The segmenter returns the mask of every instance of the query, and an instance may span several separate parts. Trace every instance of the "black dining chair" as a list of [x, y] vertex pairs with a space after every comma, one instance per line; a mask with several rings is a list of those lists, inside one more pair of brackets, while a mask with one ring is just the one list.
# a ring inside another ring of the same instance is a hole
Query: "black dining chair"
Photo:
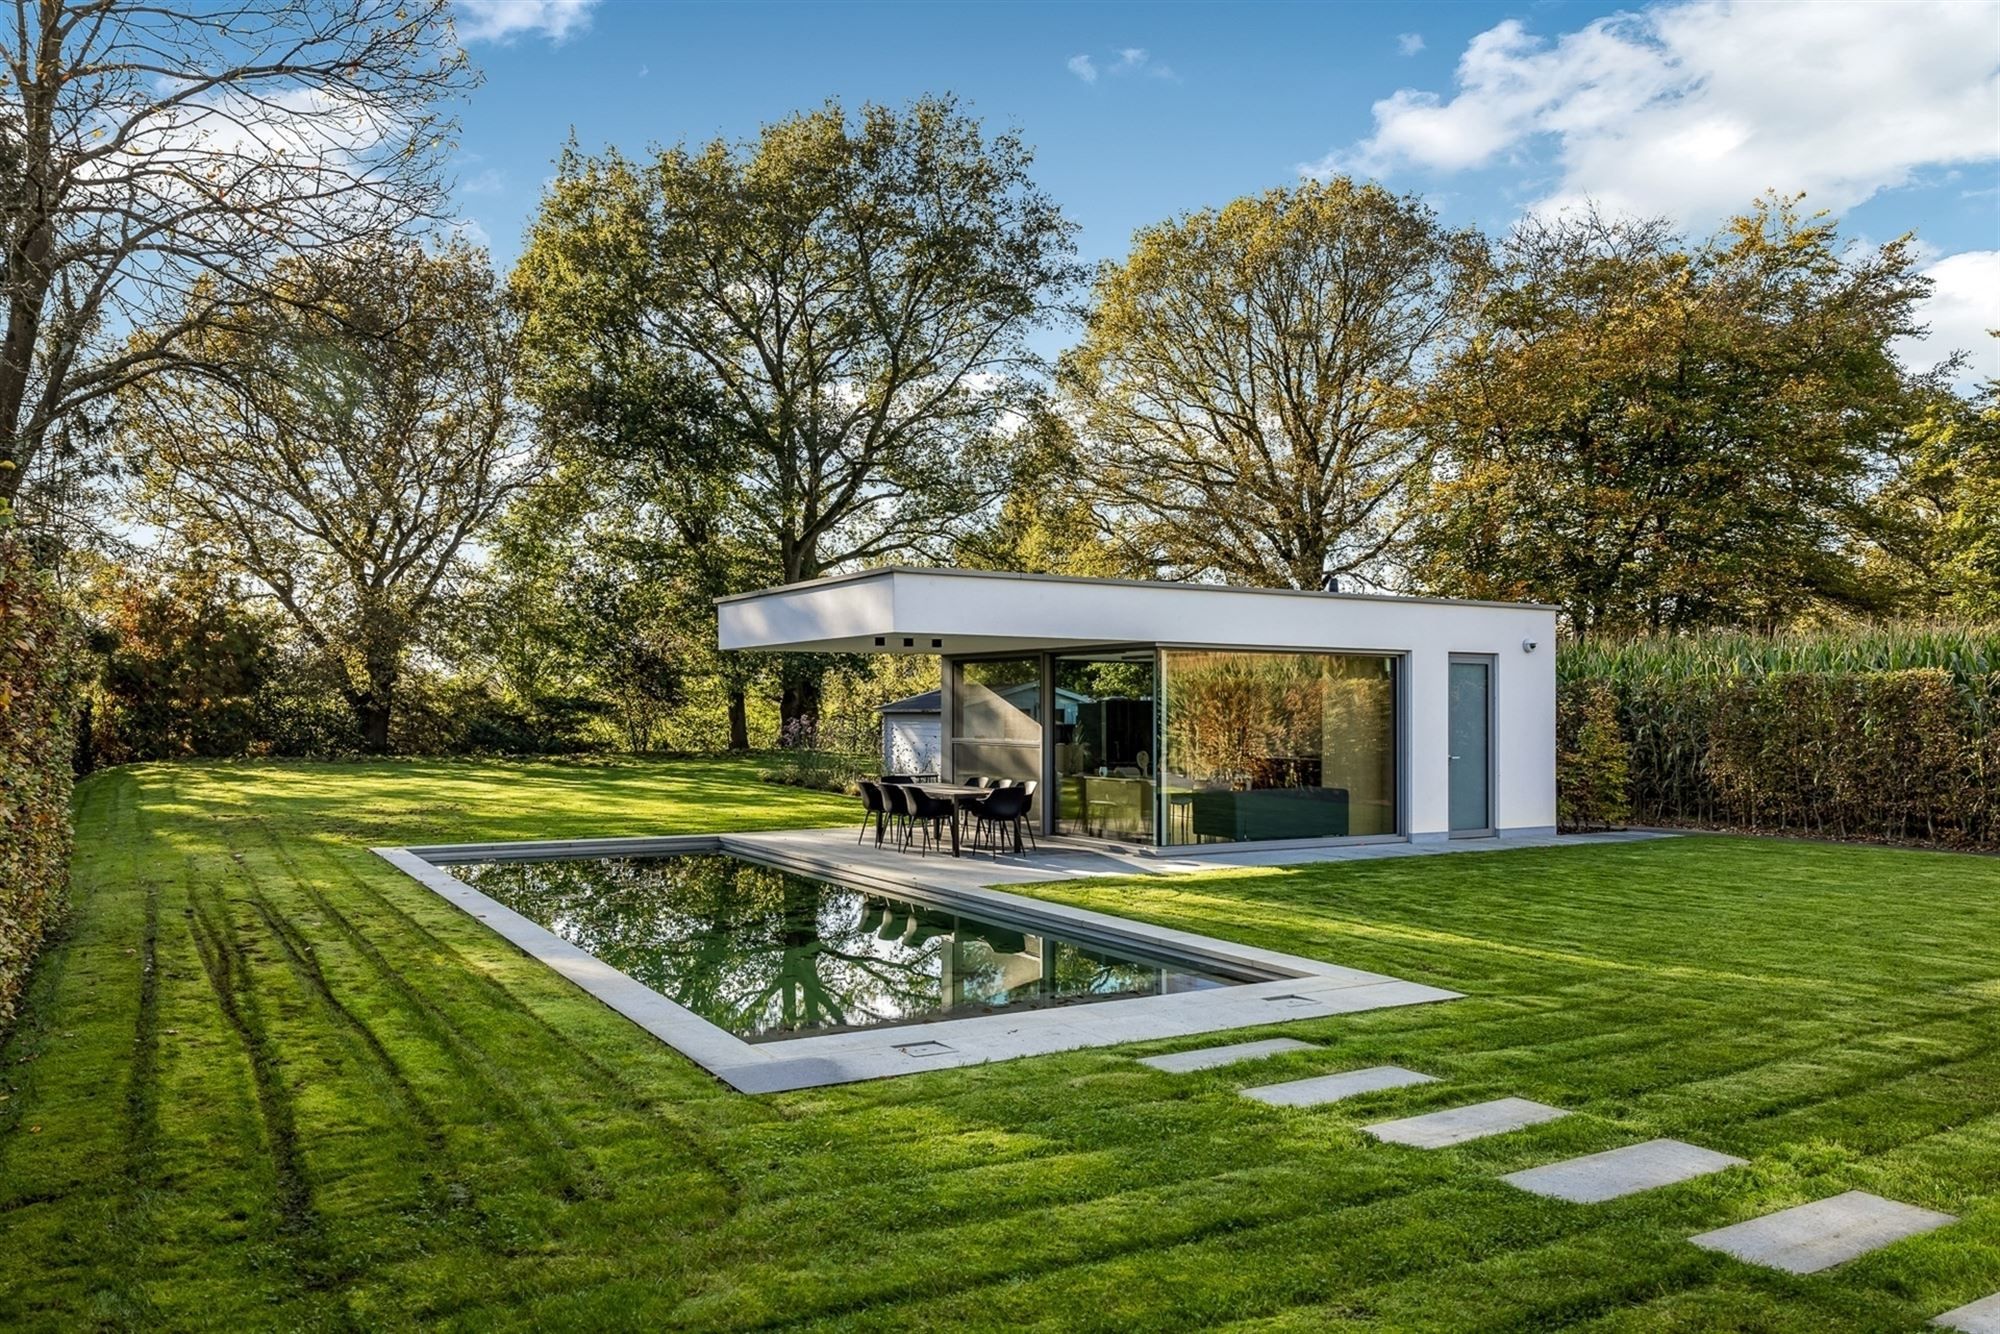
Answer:
[[872, 824], [874, 830], [877, 847], [883, 842], [885, 818], [887, 811], [882, 785], [869, 779], [858, 779], [857, 783], [864, 808], [864, 818], [856, 844], [864, 841]]
[[[920, 850], [926, 856], [931, 843], [943, 840], [943, 821], [956, 819], [957, 805], [950, 797], [934, 797], [915, 787], [901, 789], [910, 814], [910, 823], [921, 837]], [[906, 830], [906, 847], [911, 834]]]
[[1023, 787], [998, 788], [984, 798], [968, 806], [976, 821], [976, 834], [981, 837], [990, 833], [994, 840], [993, 848], [996, 859], [1000, 849], [1000, 840], [1004, 831], [1012, 830], [1018, 842], [1030, 795]]
[[1027, 799], [1019, 827], [1026, 833], [1029, 846], [1038, 852], [1038, 844], [1035, 834], [1035, 827], [1038, 822], [1034, 799], [1039, 787], [1039, 781], [1029, 780], [1017, 785], [1025, 793]]
[[898, 850], [907, 850], [913, 819], [911, 801], [917, 794], [915, 789], [905, 784], [884, 784], [882, 791], [892, 839]]

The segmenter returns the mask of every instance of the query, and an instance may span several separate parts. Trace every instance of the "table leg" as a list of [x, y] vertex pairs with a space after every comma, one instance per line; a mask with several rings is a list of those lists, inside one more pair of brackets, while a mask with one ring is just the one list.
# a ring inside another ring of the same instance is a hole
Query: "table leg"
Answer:
[[954, 805], [950, 820], [951, 832], [952, 855], [958, 858], [961, 854], [960, 846], [959, 815], [958, 808]]

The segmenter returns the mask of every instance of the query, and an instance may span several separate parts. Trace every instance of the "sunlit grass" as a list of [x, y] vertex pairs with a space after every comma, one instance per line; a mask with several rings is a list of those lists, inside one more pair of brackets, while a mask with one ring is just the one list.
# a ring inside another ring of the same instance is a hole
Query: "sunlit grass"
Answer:
[[[1903, 1329], [2000, 1286], [2000, 859], [1712, 838], [1038, 887], [1054, 898], [1451, 987], [1466, 1000], [1271, 1028], [1323, 1046], [1253, 1066], [1172, 1077], [1136, 1065], [1131, 1051], [1100, 1050], [759, 1099], [736, 1095], [367, 853], [369, 845], [847, 823], [850, 801], [758, 783], [748, 762], [462, 763], [155, 766], [101, 774], [80, 792], [76, 913], [0, 1066], [0, 1327], [457, 1325], [1174, 1328], [1227, 1322], [1276, 1329]], [[1963, 1216], [1959, 1224], [1808, 1279], [1750, 1268], [1686, 1244], [1692, 1233], [1856, 1187]], [[1750, 1167], [1606, 1205], [1568, 1206], [1513, 1191], [1501, 1172], [1667, 1134], [1749, 1158]], [[1569, 1119], [1434, 1154], [1376, 1144], [1359, 1133], [1366, 1121], [1508, 1094], [1573, 1108]], [[1391, 1061], [1442, 1080], [1305, 1112], [1240, 1099], [1239, 1086]]]

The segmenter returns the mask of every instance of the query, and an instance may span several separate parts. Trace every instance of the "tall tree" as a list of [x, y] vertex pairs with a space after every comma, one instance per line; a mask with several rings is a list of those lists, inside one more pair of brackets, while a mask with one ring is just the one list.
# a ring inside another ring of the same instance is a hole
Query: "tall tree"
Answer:
[[951, 562], [958, 567], [1093, 577], [1147, 578], [1153, 571], [1133, 559], [1128, 548], [1110, 538], [1098, 517], [1090, 477], [1093, 462], [1067, 419], [1054, 404], [1039, 400], [1026, 411], [1020, 427], [1009, 436], [1004, 454], [1011, 481], [991, 519], [973, 526], [955, 541]]
[[[837, 103], [766, 126], [753, 142], [672, 147], [645, 163], [565, 152], [513, 281], [533, 344], [571, 302], [597, 312], [600, 322], [570, 320], [569, 344], [618, 379], [627, 350], [636, 346], [652, 373], [700, 384], [718, 414], [729, 490], [723, 520], [752, 547], [768, 552], [777, 578], [793, 582], [900, 553], [941, 549], [955, 529], [992, 500], [998, 484], [985, 449], [1034, 361], [1027, 337], [1080, 278], [1070, 226], [1029, 178], [1030, 151], [1013, 133], [989, 136], [949, 99], [924, 98], [900, 110], [868, 105], [851, 117]], [[788, 724], [818, 712], [819, 668], [789, 661], [782, 710]]]
[[1889, 578], [1899, 607], [1983, 619], [2000, 618], [2000, 379], [1989, 379], [1970, 397], [1942, 391], [1930, 393], [1897, 447], [1892, 474], [1870, 497], [1867, 558], [1871, 568]]
[[[662, 354], [646, 303], [632, 299], [654, 262], [648, 192], [636, 172], [607, 172], [590, 198], [566, 197], [562, 227], [543, 230], [514, 275], [511, 295], [523, 318], [521, 387], [559, 471], [559, 483], [544, 489], [506, 525], [498, 551], [503, 582], [522, 588], [572, 572], [576, 588], [621, 589], [621, 599], [645, 594], [659, 604], [649, 633], [678, 644], [683, 672], [717, 671], [726, 681], [731, 748], [749, 746], [745, 692], [757, 676], [757, 664], [716, 653], [711, 598], [780, 578], [775, 556], [751, 543], [739, 516], [741, 452], [711, 384], [679, 358]], [[560, 596], [562, 626], [593, 643], [611, 630], [583, 606]], [[660, 611], [683, 614], [669, 626], [657, 620]]]
[[524, 699], [554, 693], [600, 699], [612, 709], [634, 751], [656, 748], [672, 711], [708, 693], [692, 687], [719, 682], [726, 699], [730, 746], [748, 746], [747, 690], [755, 666], [718, 651], [712, 603], [718, 581], [731, 573], [729, 549], [689, 542], [653, 478], [592, 455], [558, 458], [554, 476], [508, 509], [487, 544], [493, 559], [482, 574], [479, 614], [472, 618], [468, 647]]
[[1403, 483], [1423, 458], [1423, 439], [1411, 428], [1411, 407], [1433, 364], [1469, 313], [1484, 247], [1475, 232], [1446, 230], [1423, 202], [1341, 178], [1253, 196], [1141, 230], [1127, 259], [1098, 278], [1085, 339], [1065, 358], [1063, 380], [1080, 413], [1080, 431], [1103, 454], [1093, 475], [1116, 534], [1137, 561], [1182, 577], [1215, 575], [1266, 586], [1319, 588], [1327, 575], [1377, 576], [1401, 529]]
[[[121, 388], [183, 360], [211, 322], [254, 294], [246, 291], [281, 253], [341, 250], [432, 211], [440, 196], [439, 164], [452, 126], [438, 108], [473, 81], [463, 55], [451, 41], [447, 0], [25, 0], [0, 30], [0, 503], [13, 501], [50, 442]], [[142, 342], [124, 338], [135, 327], [152, 331]]]
[[387, 749], [396, 690], [406, 656], [454, 585], [465, 545], [534, 474], [534, 457], [519, 437], [508, 397], [514, 339], [484, 253], [458, 244], [434, 254], [408, 243], [283, 262], [273, 278], [271, 297], [207, 324], [190, 343], [201, 370], [166, 372], [128, 398], [124, 438], [142, 481], [141, 516], [259, 581], [309, 643], [341, 663], [346, 698], [369, 749]]
[[1843, 546], [1859, 516], [1865, 482], [1906, 419], [1911, 385], [1890, 348], [1894, 338], [1916, 332], [1915, 307], [1927, 289], [1907, 238], [1865, 253], [1849, 249], [1828, 217], [1801, 215], [1794, 199], [1767, 198], [1705, 243], [1689, 245], [1666, 223], [1579, 216], [1524, 224], [1507, 242], [1474, 339], [1454, 357], [1427, 405], [1424, 423], [1443, 450], [1421, 498], [1419, 586], [1463, 595], [1534, 598], [1560, 604], [1571, 633], [1778, 624], [1815, 601], [1854, 602], [1865, 594]]

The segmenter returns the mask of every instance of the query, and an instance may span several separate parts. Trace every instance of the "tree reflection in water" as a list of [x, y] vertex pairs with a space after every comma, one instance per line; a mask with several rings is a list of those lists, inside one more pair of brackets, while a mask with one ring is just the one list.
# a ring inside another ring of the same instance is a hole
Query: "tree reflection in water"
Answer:
[[1228, 984], [1226, 980], [1185, 969], [1133, 959], [803, 877], [723, 855], [698, 854], [667, 857], [496, 863], [455, 868], [454, 873], [514, 910], [719, 1026], [754, 1041], [986, 1012], [996, 1007], [1042, 1005]]

